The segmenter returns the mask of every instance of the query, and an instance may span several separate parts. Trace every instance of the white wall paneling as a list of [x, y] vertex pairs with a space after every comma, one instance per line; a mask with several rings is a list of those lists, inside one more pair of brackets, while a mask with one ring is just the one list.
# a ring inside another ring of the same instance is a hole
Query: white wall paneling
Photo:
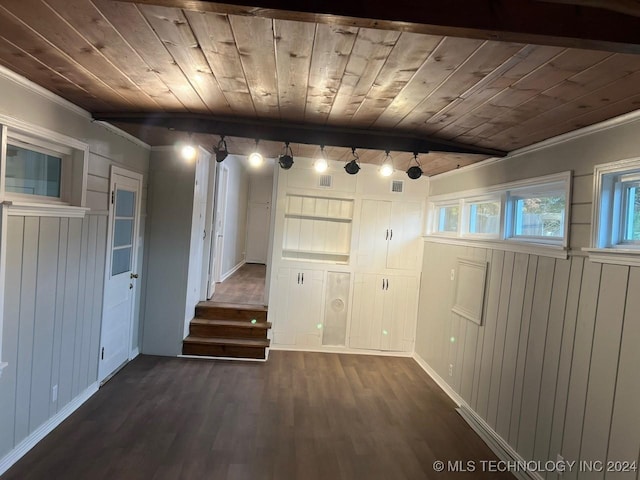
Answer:
[[[640, 268], [592, 263], [578, 256], [567, 260], [531, 255], [425, 242], [423, 282], [420, 295], [416, 352], [492, 429], [526, 460], [555, 460], [559, 453], [567, 460], [605, 460], [637, 461], [640, 442], [638, 390], [640, 386], [637, 373], [631, 374], [638, 361], [637, 349], [630, 346], [640, 342], [636, 300], [640, 279]], [[446, 310], [453, 305], [454, 282], [447, 280], [459, 257], [470, 257], [490, 259], [484, 325], [479, 327]], [[578, 476], [574, 473], [564, 473], [563, 478], [592, 478], [584, 473]], [[634, 471], [616, 478], [638, 478]], [[449, 376], [449, 363], [454, 369]]]

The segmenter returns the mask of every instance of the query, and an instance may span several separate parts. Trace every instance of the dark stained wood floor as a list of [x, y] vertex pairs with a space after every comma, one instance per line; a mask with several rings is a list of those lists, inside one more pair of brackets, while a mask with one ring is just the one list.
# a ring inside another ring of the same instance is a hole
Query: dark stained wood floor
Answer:
[[274, 351], [267, 364], [142, 356], [130, 363], [86, 403], [3, 476], [1, 480], [80, 479], [124, 479], [167, 480], [180, 479], [367, 480], [436, 479], [513, 479], [509, 474], [487, 473], [433, 473], [433, 460], [488, 460], [496, 457], [454, 410], [454, 405], [412, 359], [404, 358]]
[[223, 282], [216, 284], [216, 289], [211, 301], [218, 303], [227, 303], [261, 305], [265, 304], [264, 294], [265, 290], [266, 266], [262, 264], [245, 264], [236, 272]]

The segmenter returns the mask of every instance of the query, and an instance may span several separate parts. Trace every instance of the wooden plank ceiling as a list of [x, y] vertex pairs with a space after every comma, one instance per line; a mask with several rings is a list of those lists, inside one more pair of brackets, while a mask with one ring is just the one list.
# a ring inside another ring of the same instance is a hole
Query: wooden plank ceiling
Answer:
[[[640, 108], [640, 55], [428, 35], [406, 32], [194, 11], [105, 0], [5, 0], [0, 5], [0, 63], [91, 112], [180, 112], [360, 128], [424, 135], [495, 149], [509, 151]], [[486, 158], [482, 156], [432, 153], [421, 160], [431, 175]], [[122, 124], [123, 128], [153, 144], [163, 144], [175, 137], [175, 133]], [[229, 139], [231, 153], [246, 153], [253, 146], [253, 140]], [[361, 152], [362, 161], [381, 162], [382, 152]], [[295, 145], [294, 154], [312, 154], [317, 147]], [[331, 152], [338, 159], [346, 159], [351, 150], [342, 148]], [[269, 153], [278, 154], [282, 145], [264, 144]], [[412, 157], [409, 153], [396, 156], [402, 166]], [[205, 144], [217, 142], [217, 136], [202, 137]]]

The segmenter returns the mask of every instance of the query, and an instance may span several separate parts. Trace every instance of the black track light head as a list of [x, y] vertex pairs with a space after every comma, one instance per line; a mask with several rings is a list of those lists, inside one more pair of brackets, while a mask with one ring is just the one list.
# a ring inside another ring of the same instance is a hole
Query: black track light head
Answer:
[[221, 138], [217, 145], [213, 149], [215, 154], [216, 160], [216, 162], [220, 163], [226, 159], [228, 155], [228, 150], [224, 136], [221, 136]]
[[294, 162], [292, 151], [289, 145], [289, 142], [285, 142], [285, 147], [283, 153], [279, 156], [278, 161], [279, 165], [282, 169], [287, 170], [293, 166]]

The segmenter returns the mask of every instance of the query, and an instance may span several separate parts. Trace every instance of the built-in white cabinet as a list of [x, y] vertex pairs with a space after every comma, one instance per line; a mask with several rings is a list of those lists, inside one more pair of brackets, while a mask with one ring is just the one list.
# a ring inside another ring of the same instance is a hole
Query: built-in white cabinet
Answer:
[[282, 254], [284, 259], [299, 260], [322, 261], [338, 263], [348, 263], [350, 254], [351, 236], [351, 227], [353, 215], [353, 199], [332, 198], [321, 196], [288, 194], [285, 198], [286, 203]]
[[358, 235], [356, 268], [371, 270], [390, 269], [398, 269], [413, 270], [417, 269], [420, 250], [420, 237], [422, 230], [422, 203], [417, 201], [398, 201], [372, 200], [364, 199], [361, 205], [359, 236]]
[[321, 311], [324, 288], [324, 270], [319, 270], [286, 267], [277, 269], [276, 283], [273, 287], [275, 295], [275, 305], [270, 305], [270, 317], [275, 316], [273, 324], [273, 337], [274, 343], [284, 345], [315, 346], [321, 345], [322, 331], [322, 324]]
[[349, 336], [349, 344], [351, 348], [406, 352], [411, 350], [413, 346], [417, 309], [418, 287], [418, 280], [417, 276], [401, 275], [386, 275], [370, 273], [356, 273], [354, 282], [353, 303]]

